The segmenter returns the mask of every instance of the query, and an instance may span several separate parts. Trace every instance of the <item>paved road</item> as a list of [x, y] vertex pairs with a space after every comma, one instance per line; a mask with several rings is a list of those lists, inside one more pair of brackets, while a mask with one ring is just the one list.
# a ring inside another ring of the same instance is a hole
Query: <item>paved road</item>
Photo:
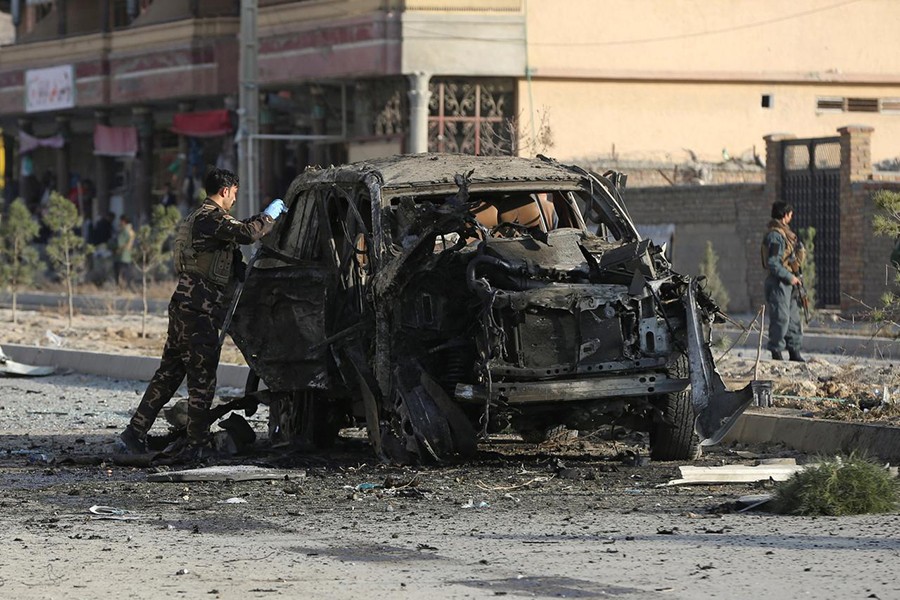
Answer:
[[[743, 598], [790, 599], [900, 598], [900, 518], [896, 515], [809, 519], [730, 511], [729, 505], [738, 495], [765, 491], [753, 486], [655, 487], [677, 475], [676, 464], [656, 463], [641, 467], [627, 466], [613, 456], [623, 448], [640, 448], [634, 440], [541, 451], [497, 440], [470, 464], [416, 469], [378, 466], [362, 442], [349, 438], [327, 454], [278, 456], [261, 452], [244, 460], [291, 469], [292, 479], [270, 482], [163, 484], [146, 482], [147, 471], [97, 462], [112, 450], [111, 438], [124, 425], [144, 384], [72, 374], [38, 379], [0, 379], [0, 450], [0, 519], [5, 549], [0, 558], [0, 596], [12, 598], [365, 598], [483, 598], [496, 596], [649, 599]], [[134, 521], [90, 520], [87, 509], [96, 504], [136, 511]], [[704, 464], [741, 461], [726, 448], [709, 452]], [[356, 490], [360, 483], [384, 484], [389, 476], [399, 488]], [[755, 449], [769, 456], [779, 450]], [[220, 503], [238, 497], [243, 503]]]

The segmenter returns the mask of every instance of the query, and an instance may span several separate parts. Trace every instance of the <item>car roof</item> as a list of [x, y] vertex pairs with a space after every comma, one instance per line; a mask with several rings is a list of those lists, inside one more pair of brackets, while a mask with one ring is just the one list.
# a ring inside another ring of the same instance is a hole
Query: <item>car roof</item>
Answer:
[[574, 169], [549, 160], [502, 156], [480, 156], [438, 153], [424, 153], [411, 155], [400, 155], [363, 161], [308, 174], [310, 182], [358, 180], [373, 172], [380, 173], [384, 189], [392, 189], [450, 183], [454, 183], [454, 175], [472, 172], [469, 178], [471, 184], [489, 184], [493, 182], [546, 181], [575, 182], [584, 177]]

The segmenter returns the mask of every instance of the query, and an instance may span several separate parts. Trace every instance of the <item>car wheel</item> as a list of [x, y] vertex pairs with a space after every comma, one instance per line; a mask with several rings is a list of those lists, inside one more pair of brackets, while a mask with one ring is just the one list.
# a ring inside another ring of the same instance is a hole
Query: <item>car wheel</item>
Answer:
[[[659, 410], [659, 414], [654, 414], [650, 427], [650, 459], [663, 461], [682, 460], [694, 460], [700, 457], [702, 449], [699, 443], [699, 439], [694, 430], [694, 413], [690, 393], [685, 391], [663, 395], [654, 403]], [[667, 374], [672, 378], [686, 379], [690, 376], [687, 355], [680, 354], [667, 366]]]
[[268, 425], [270, 443], [275, 446], [289, 444], [308, 448], [321, 449], [330, 448], [337, 439], [340, 429], [346, 424], [345, 413], [341, 412], [341, 404], [316, 392], [295, 392], [288, 394], [281, 394], [270, 403]]

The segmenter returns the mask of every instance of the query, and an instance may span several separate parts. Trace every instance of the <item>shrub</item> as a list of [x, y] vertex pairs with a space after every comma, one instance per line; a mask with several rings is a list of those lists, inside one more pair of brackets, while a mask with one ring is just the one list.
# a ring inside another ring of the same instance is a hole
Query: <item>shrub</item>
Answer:
[[777, 487], [774, 507], [776, 511], [785, 514], [808, 516], [838, 516], [858, 514], [891, 512], [898, 507], [898, 481], [883, 467], [855, 454], [848, 457], [837, 457], [823, 460], [817, 465], [795, 474]]
[[815, 245], [816, 229], [813, 227], [799, 229], [799, 237], [806, 250], [806, 257], [801, 267], [804, 286], [807, 291], [809, 303], [809, 307], [811, 311], [816, 307], [816, 285], [817, 281], [815, 257]]
[[10, 206], [7, 214], [0, 224], [0, 282], [8, 286], [12, 295], [12, 321], [17, 323], [17, 296], [20, 289], [31, 284], [42, 265], [37, 250], [32, 244], [39, 232], [39, 225], [32, 217], [30, 212], [22, 199], [16, 199]]
[[47, 245], [47, 253], [53, 268], [65, 283], [68, 302], [68, 327], [71, 329], [74, 315], [73, 302], [75, 284], [86, 264], [88, 256], [93, 252], [93, 247], [85, 242], [78, 232], [81, 222], [81, 218], [75, 205], [62, 195], [53, 192], [50, 197], [48, 209], [43, 218], [44, 222], [53, 234]]
[[715, 252], [711, 241], [707, 241], [706, 248], [703, 259], [699, 265], [699, 274], [706, 279], [704, 287], [705, 291], [723, 312], [727, 311], [728, 305], [730, 301], [730, 297], [719, 275], [718, 268], [718, 262], [719, 258]]

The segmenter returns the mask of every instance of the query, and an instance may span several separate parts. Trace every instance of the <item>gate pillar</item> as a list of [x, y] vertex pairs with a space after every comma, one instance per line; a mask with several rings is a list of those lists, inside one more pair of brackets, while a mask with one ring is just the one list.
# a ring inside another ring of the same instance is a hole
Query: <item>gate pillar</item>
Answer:
[[784, 168], [782, 157], [783, 149], [783, 141], [795, 139], [796, 135], [785, 133], [775, 133], [764, 136], [766, 147], [766, 199], [768, 204], [766, 212], [768, 218], [768, 208], [777, 200], [781, 199], [782, 195], [782, 183]]
[[841, 295], [840, 308], [842, 313], [860, 312], [864, 307], [858, 302], [863, 300], [864, 284], [863, 279], [865, 271], [864, 256], [867, 241], [872, 237], [871, 223], [867, 223], [864, 210], [867, 193], [863, 190], [860, 184], [872, 177], [871, 145], [872, 127], [859, 125], [852, 125], [839, 128], [841, 156], [840, 181], [841, 209], [840, 244], [841, 249], [840, 264]]

